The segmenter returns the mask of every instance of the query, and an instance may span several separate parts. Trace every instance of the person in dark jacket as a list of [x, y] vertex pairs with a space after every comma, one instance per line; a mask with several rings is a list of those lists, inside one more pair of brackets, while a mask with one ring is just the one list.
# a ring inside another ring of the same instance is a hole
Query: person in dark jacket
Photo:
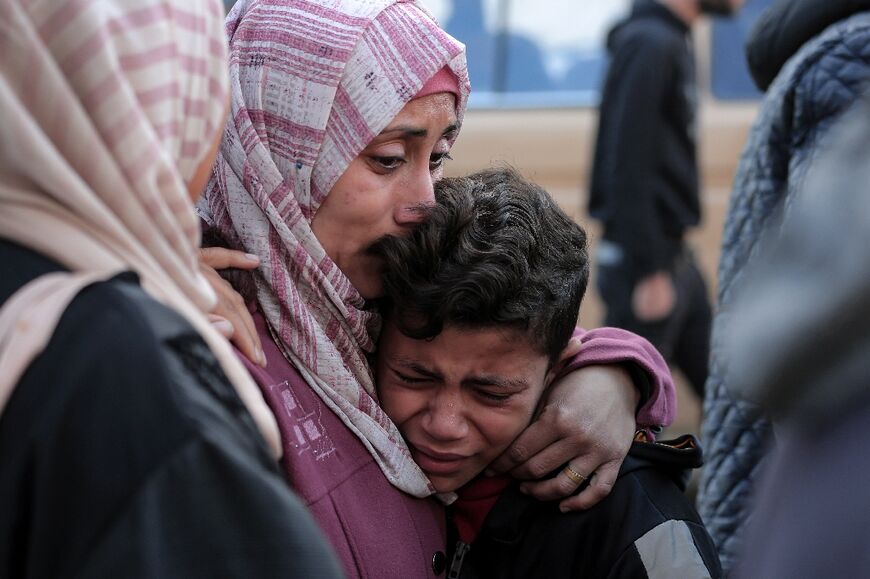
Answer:
[[865, 94], [829, 132], [827, 149], [810, 165], [804, 185], [795, 191], [790, 208], [776, 228], [770, 228], [735, 294], [732, 321], [723, 343], [729, 356], [742, 361], [728, 370], [729, 384], [745, 398], [756, 402], [776, 425], [776, 443], [759, 488], [736, 573], [740, 577], [787, 577], [791, 579], [870, 576], [870, 560], [867, 549], [867, 525], [870, 520], [870, 466], [866, 460], [866, 433], [870, 425], [870, 301], [870, 262], [865, 258], [870, 236], [870, 94]]
[[709, 377], [701, 432], [708, 455], [700, 480], [697, 506], [716, 542], [726, 572], [732, 568], [741, 549], [752, 510], [751, 498], [773, 439], [769, 418], [754, 404], [731, 391], [726, 370], [735, 364], [724, 349], [724, 333], [729, 321], [736, 288], [758, 251], [763, 232], [777, 229], [776, 214], [789, 211], [793, 193], [802, 188], [809, 165], [830, 143], [830, 128], [855, 101], [870, 80], [870, 0], [782, 0], [771, 6], [753, 28], [747, 46], [747, 57], [754, 80], [766, 93], [739, 164], [723, 234], [718, 276], [718, 311], [714, 322]]
[[[20, 379], [0, 421], [0, 576], [21, 578], [86, 577], [341, 577], [337, 562], [309, 513], [289, 489], [248, 412], [204, 341], [186, 319], [151, 298], [140, 286], [140, 278], [131, 271], [85, 289], [69, 304], [46, 348]], [[16, 243], [0, 240], [0, 305], [34, 278], [66, 271], [59, 263]]]
[[221, 6], [216, 0], [92, 1], [25, 2], [10, 0], [0, 5], [0, 106], [5, 120], [0, 131], [0, 578], [106, 577], [340, 577], [339, 566], [307, 511], [284, 483], [269, 443], [277, 441], [277, 430], [255, 385], [227, 342], [207, 321], [215, 297], [197, 268], [199, 232], [193, 204], [204, 186], [219, 142], [229, 93]]
[[[685, 579], [721, 576], [714, 547], [691, 503], [683, 496], [688, 469], [700, 466], [700, 449], [691, 436], [670, 444], [652, 442], [652, 434], [641, 429], [609, 496], [589, 511], [564, 513], [557, 502], [541, 502], [523, 493], [523, 485], [506, 476], [479, 476], [531, 421], [550, 380], [558, 374], [588, 280], [586, 237], [582, 229], [562, 212], [546, 192], [510, 170], [494, 169], [459, 178], [444, 179], [436, 185], [436, 205], [429, 219], [407, 238], [382, 239], [376, 250], [385, 257], [384, 289], [387, 297], [385, 325], [378, 352], [377, 375], [379, 402], [407, 441], [412, 457], [440, 493], [459, 493], [450, 510], [453, 551], [448, 559], [448, 577], [680, 577]], [[557, 475], [578, 485], [596, 477], [570, 462]]]
[[686, 231], [701, 221], [696, 151], [697, 91], [691, 28], [703, 12], [730, 13], [742, 4], [742, 0], [635, 0], [630, 16], [611, 31], [608, 38], [610, 62], [602, 94], [589, 201], [589, 214], [603, 223], [603, 234], [597, 254], [599, 291], [606, 307], [606, 324], [631, 330], [649, 339], [668, 360], [680, 368], [700, 397], [706, 382], [711, 312], [706, 285], [684, 241]]

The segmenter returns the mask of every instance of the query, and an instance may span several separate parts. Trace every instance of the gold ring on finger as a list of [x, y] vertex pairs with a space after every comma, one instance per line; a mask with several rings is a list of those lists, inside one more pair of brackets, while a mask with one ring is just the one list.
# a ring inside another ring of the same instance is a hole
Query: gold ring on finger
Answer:
[[583, 475], [575, 470], [568, 464], [563, 470], [564, 474], [571, 480], [578, 485], [579, 485], [586, 481], [588, 477]]

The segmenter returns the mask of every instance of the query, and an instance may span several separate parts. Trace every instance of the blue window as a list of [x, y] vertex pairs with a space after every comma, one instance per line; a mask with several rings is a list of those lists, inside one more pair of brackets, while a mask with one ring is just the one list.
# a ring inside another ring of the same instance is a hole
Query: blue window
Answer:
[[712, 48], [712, 82], [711, 91], [716, 98], [724, 100], [760, 99], [761, 94], [752, 81], [747, 68], [744, 49], [745, 43], [754, 23], [765, 9], [771, 4], [773, 0], [748, 0], [736, 17], [729, 19], [717, 19], [713, 25]]
[[563, 0], [423, 0], [447, 31], [467, 45], [469, 69], [473, 87], [471, 106], [574, 106], [595, 104], [606, 62], [604, 46], [607, 30], [629, 10], [630, 0], [584, 0], [580, 2], [567, 2]]
[[[587, 106], [596, 104], [607, 63], [606, 38], [610, 28], [630, 10], [632, 0], [583, 0], [579, 3], [560, 0], [424, 0], [448, 32], [467, 44], [469, 65], [473, 88], [471, 106]], [[712, 24], [710, 74], [711, 92], [715, 98], [724, 100], [757, 99], [760, 95], [750, 79], [745, 63], [744, 44], [754, 22], [772, 0], [749, 0], [734, 19], [716, 19]]]
[[[466, 44], [473, 91], [470, 106], [475, 107], [518, 107], [595, 106], [607, 64], [606, 37], [611, 27], [629, 12], [632, 0], [422, 0], [448, 32]], [[726, 100], [755, 99], [759, 97], [746, 69], [743, 46], [753, 23], [772, 0], [749, 0], [735, 19], [717, 19], [712, 25], [711, 68], [711, 92], [716, 98]], [[224, 0], [228, 10], [236, 0]]]

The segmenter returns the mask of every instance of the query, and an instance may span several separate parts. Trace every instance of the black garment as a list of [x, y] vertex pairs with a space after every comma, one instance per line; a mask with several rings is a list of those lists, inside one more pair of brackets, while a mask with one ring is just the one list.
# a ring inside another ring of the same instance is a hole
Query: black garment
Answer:
[[611, 31], [607, 42], [611, 59], [601, 99], [598, 133], [590, 188], [589, 213], [604, 224], [604, 238], [620, 246], [630, 258], [636, 271], [642, 275], [665, 269], [680, 251], [684, 230], [699, 223], [700, 213], [696, 156], [696, 111], [697, 91], [689, 30], [670, 10], [653, 0], [637, 0], [629, 17]]
[[780, 0], [762, 13], [753, 27], [746, 45], [746, 56], [749, 69], [754, 81], [761, 91], [766, 91], [787, 61], [806, 43], [831, 25], [860, 12], [870, 10], [870, 0]]
[[642, 321], [635, 316], [632, 305], [632, 296], [635, 286], [643, 275], [628, 262], [609, 263], [599, 259], [596, 283], [599, 292], [607, 307], [604, 325], [623, 328], [644, 337], [654, 345], [668, 362], [676, 365], [683, 373], [698, 396], [703, 399], [709, 370], [708, 365], [712, 313], [706, 284], [690, 252], [686, 250], [668, 266], [677, 296], [674, 310], [666, 318], [654, 322]]
[[517, 483], [507, 488], [487, 517], [477, 539], [471, 546], [456, 542], [448, 579], [498, 579], [544, 577], [549, 579], [572, 578], [671, 578], [690, 579], [722, 576], [714, 546], [697, 514], [684, 494], [687, 470], [701, 465], [701, 452], [693, 437], [686, 436], [669, 443], [634, 443], [610, 495], [600, 503], [587, 511], [564, 514], [559, 511], [556, 502], [541, 502], [519, 492]]
[[[597, 256], [599, 289], [606, 308], [606, 324], [627, 329], [646, 338], [661, 351], [667, 362], [679, 365], [700, 397], [706, 381], [711, 311], [704, 281], [683, 244], [685, 230], [701, 221], [695, 135], [697, 91], [690, 34], [687, 25], [665, 6], [653, 0], [636, 0], [631, 15], [612, 30], [607, 41], [611, 60], [601, 100], [598, 134], [590, 189], [589, 214], [603, 222], [603, 239]], [[632, 294], [638, 281], [660, 270], [672, 272], [677, 293], [676, 307], [669, 317], [655, 323], [640, 322], [633, 313]]]
[[[800, 188], [791, 192], [791, 203], [775, 233], [766, 237], [752, 266], [748, 268], [722, 347], [737, 364], [729, 368], [728, 385], [758, 403], [775, 424], [776, 439], [750, 508], [752, 515], [741, 538], [739, 578], [769, 577], [794, 579], [870, 577], [867, 534], [870, 521], [870, 464], [867, 460], [867, 433], [870, 428], [870, 299], [870, 265], [865, 256], [870, 237], [870, 196], [866, 187], [870, 179], [870, 92], [856, 102], [828, 131], [826, 149], [817, 153]], [[865, 48], [870, 40], [870, 17], [861, 20]]]
[[805, 579], [830, 578], [870, 578], [870, 562], [867, 545], [868, 518], [870, 514], [870, 467], [865, 459], [867, 449], [866, 438], [870, 423], [870, 396], [863, 400], [852, 400], [850, 407], [843, 407], [835, 422], [819, 433], [814, 429], [808, 430], [804, 424], [792, 422], [777, 430], [777, 443], [757, 493], [755, 511], [746, 533], [746, 540], [733, 576], [741, 579], [772, 578]]
[[[149, 298], [137, 285], [134, 273], [83, 290], [65, 312], [46, 350], [36, 359], [22, 377], [0, 420], [0, 578], [72, 577], [340, 577], [338, 567], [310, 516], [287, 487], [251, 418], [204, 343], [184, 319]], [[0, 304], [23, 285], [41, 274], [62, 269], [55, 263], [18, 245], [0, 240]]]

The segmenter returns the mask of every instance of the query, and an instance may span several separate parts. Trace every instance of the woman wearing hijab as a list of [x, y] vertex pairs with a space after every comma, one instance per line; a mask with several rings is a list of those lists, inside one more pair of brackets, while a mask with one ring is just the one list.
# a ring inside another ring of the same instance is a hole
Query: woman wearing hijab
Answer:
[[11, 0], [0, 3], [0, 107], [4, 120], [0, 135], [0, 496], [0, 577], [92, 577], [339, 576], [338, 566], [306, 511], [285, 485], [273, 460], [279, 450], [277, 426], [260, 393], [226, 341], [210, 326], [206, 316], [216, 297], [198, 271], [199, 224], [193, 207], [214, 160], [227, 103], [226, 44], [217, 0], [69, 0], [46, 2]]
[[[267, 364], [247, 364], [276, 417], [283, 445], [282, 467], [291, 486], [298, 491], [335, 547], [349, 577], [426, 577], [441, 574], [445, 564], [444, 506], [429, 497], [435, 490], [412, 458], [398, 431], [378, 405], [368, 358], [375, 346], [379, 320], [369, 303], [381, 295], [381, 264], [367, 249], [382, 235], [399, 234], [425, 217], [425, 208], [434, 202], [433, 187], [461, 124], [469, 89], [463, 46], [442, 30], [417, 2], [350, 0], [316, 3], [299, 0], [241, 0], [229, 14], [231, 109], [218, 161], [202, 207], [203, 217], [228, 247], [258, 256], [261, 264], [252, 277], [253, 287], [238, 283], [249, 303]], [[638, 396], [627, 379], [618, 391], [612, 382], [575, 384], [557, 385], [541, 418], [522, 437], [507, 461], [525, 462], [525, 474], [539, 477], [571, 460], [571, 471], [532, 486], [537, 497], [558, 499], [577, 490], [579, 474], [592, 479], [588, 489], [566, 500], [568, 507], [589, 504], [606, 493], [632, 440]], [[651, 386], [637, 422], [647, 427], [669, 421], [673, 408], [673, 388], [660, 356], [646, 350], [647, 343], [590, 331], [575, 366], [622, 361]], [[595, 436], [578, 434], [584, 424]], [[592, 447], [606, 449], [599, 453], [584, 453]]]

